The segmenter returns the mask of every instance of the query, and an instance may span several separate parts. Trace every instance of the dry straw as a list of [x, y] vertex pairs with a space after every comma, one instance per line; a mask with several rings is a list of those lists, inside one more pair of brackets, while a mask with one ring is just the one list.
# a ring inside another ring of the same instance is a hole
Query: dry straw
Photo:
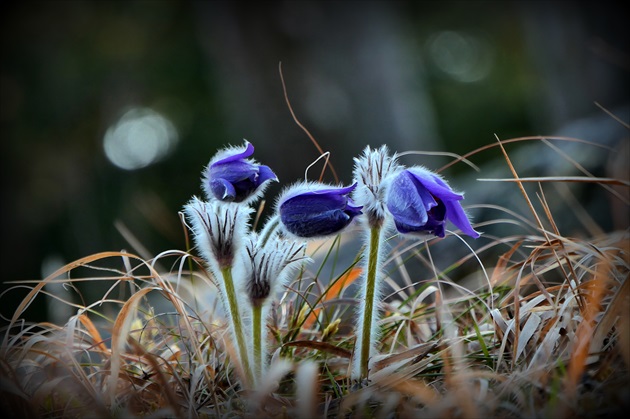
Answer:
[[[610, 417], [628, 408], [630, 349], [629, 314], [630, 235], [627, 226], [608, 232], [582, 208], [572, 208], [584, 227], [568, 234], [558, 227], [558, 217], [566, 217], [551, 204], [550, 193], [562, 192], [569, 182], [615, 188], [609, 199], [627, 214], [628, 178], [598, 178], [582, 172], [579, 178], [562, 176], [519, 178], [519, 163], [511, 158], [507, 148], [522, 141], [537, 141], [541, 150], [553, 150], [547, 144], [568, 141], [594, 146], [575, 139], [530, 137], [496, 142], [463, 157], [469, 157], [499, 147], [520, 197], [514, 209], [488, 203], [474, 207], [500, 214], [474, 226], [479, 229], [510, 226], [521, 230], [504, 236], [487, 235], [472, 244], [449, 237], [449, 245], [462, 251], [435, 259], [444, 243], [440, 240], [392, 242], [382, 260], [383, 309], [368, 382], [357, 383], [350, 375], [355, 336], [356, 285], [364, 268], [359, 260], [342, 258], [353, 232], [309, 244], [307, 251], [317, 262], [294, 273], [268, 312], [269, 367], [256, 389], [242, 386], [247, 374], [235, 360], [238, 356], [218, 296], [215, 279], [200, 259], [186, 251], [165, 251], [152, 258], [125, 252], [102, 252], [71, 262], [40, 281], [13, 281], [1, 300], [20, 298], [17, 310], [4, 315], [0, 352], [1, 410], [17, 417], [279, 417]], [[29, 322], [28, 307], [40, 299], [70, 306], [75, 314], [63, 324]], [[57, 295], [52, 284], [67, 284], [75, 293], [67, 298]], [[104, 286], [102, 296], [91, 299], [84, 289]], [[335, 272], [323, 268], [335, 264]]]

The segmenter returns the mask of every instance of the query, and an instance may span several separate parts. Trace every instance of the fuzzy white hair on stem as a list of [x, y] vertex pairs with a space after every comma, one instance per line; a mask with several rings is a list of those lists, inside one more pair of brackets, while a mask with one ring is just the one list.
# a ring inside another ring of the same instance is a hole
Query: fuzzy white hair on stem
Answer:
[[386, 237], [389, 230], [388, 223], [364, 229], [364, 240], [365, 245], [362, 260], [364, 274], [359, 291], [359, 302], [356, 313], [357, 324], [355, 350], [353, 355], [352, 378], [356, 379], [367, 378], [367, 373], [370, 368], [369, 362], [377, 353], [375, 344], [378, 340], [380, 329], [377, 324], [381, 316], [381, 302], [383, 291], [382, 265], [386, 252]]

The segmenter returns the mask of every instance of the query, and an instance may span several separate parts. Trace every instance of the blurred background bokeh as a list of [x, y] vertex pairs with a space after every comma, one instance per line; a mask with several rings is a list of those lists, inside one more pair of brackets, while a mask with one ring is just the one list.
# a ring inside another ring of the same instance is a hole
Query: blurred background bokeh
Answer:
[[[628, 13], [615, 1], [277, 1], [273, 2], [199, 1], [51, 1], [3, 1], [1, 5], [0, 130], [2, 137], [2, 281], [42, 278], [60, 265], [97, 252], [134, 248], [122, 234], [126, 229], [152, 256], [167, 249], [186, 249], [178, 212], [191, 196], [200, 194], [200, 172], [218, 148], [247, 140], [255, 144], [255, 159], [272, 167], [281, 180], [266, 194], [270, 206], [281, 187], [303, 177], [305, 168], [320, 154], [291, 116], [284, 97], [279, 70], [280, 63], [293, 110], [330, 157], [342, 183], [351, 183], [352, 159], [367, 145], [388, 144], [392, 150], [446, 151], [463, 154], [500, 139], [534, 135], [569, 135], [623, 150], [595, 159], [596, 148], [583, 148], [594, 175], [609, 176], [607, 162], [616, 155], [623, 175], [627, 168], [628, 131], [601, 108], [629, 121]], [[468, 205], [500, 201], [492, 184], [481, 185], [483, 195], [468, 190], [475, 178], [492, 176], [459, 164], [447, 170], [454, 187], [466, 190]], [[523, 165], [539, 162], [540, 175], [562, 174], [550, 169], [560, 158], [541, 145], [523, 159]], [[436, 169], [450, 160], [415, 156], [404, 161]], [[498, 149], [473, 156], [474, 164], [497, 166]], [[619, 228], [619, 221], [610, 221], [602, 209], [604, 230]], [[14, 299], [4, 296], [4, 314]], [[46, 315], [34, 309], [34, 319]], [[321, 165], [310, 174], [316, 178]], [[325, 180], [335, 181], [328, 171]]]

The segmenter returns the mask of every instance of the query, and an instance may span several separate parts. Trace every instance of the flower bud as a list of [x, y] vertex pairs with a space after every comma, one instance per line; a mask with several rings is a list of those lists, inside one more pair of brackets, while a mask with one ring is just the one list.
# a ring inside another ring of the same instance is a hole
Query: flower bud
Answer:
[[348, 195], [356, 188], [356, 184], [348, 187], [335, 187], [320, 183], [308, 182], [295, 185], [284, 192], [278, 200], [278, 211], [282, 224], [289, 233], [302, 238], [309, 238], [322, 237], [337, 234], [350, 224], [354, 217], [362, 214], [360, 206], [356, 206]]

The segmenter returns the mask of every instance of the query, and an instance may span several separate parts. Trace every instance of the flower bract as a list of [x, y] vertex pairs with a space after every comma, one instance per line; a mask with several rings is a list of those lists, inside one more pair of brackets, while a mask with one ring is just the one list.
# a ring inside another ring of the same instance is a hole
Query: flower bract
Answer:
[[240, 246], [242, 239], [246, 234], [249, 224], [249, 219], [252, 208], [216, 201], [206, 202], [194, 197], [184, 207], [184, 211], [191, 225], [194, 241], [201, 254], [216, 274], [224, 268], [232, 265], [236, 253]]
[[253, 232], [245, 245], [245, 251], [251, 264], [251, 269], [247, 283], [247, 290], [250, 300], [253, 305], [260, 305], [270, 296], [278, 292], [281, 287], [288, 278], [292, 268], [296, 267], [300, 262], [310, 260], [303, 255], [307, 243], [291, 240], [275, 240], [269, 241], [263, 246]]
[[355, 163], [353, 172], [354, 180], [358, 186], [352, 195], [358, 205], [362, 205], [370, 222], [381, 222], [384, 218], [386, 213], [385, 204], [385, 194], [387, 182], [390, 179], [402, 170], [403, 166], [398, 163], [396, 154], [390, 155], [388, 147], [384, 145], [379, 148], [372, 148], [368, 146], [364, 149], [362, 155], [354, 159]]

